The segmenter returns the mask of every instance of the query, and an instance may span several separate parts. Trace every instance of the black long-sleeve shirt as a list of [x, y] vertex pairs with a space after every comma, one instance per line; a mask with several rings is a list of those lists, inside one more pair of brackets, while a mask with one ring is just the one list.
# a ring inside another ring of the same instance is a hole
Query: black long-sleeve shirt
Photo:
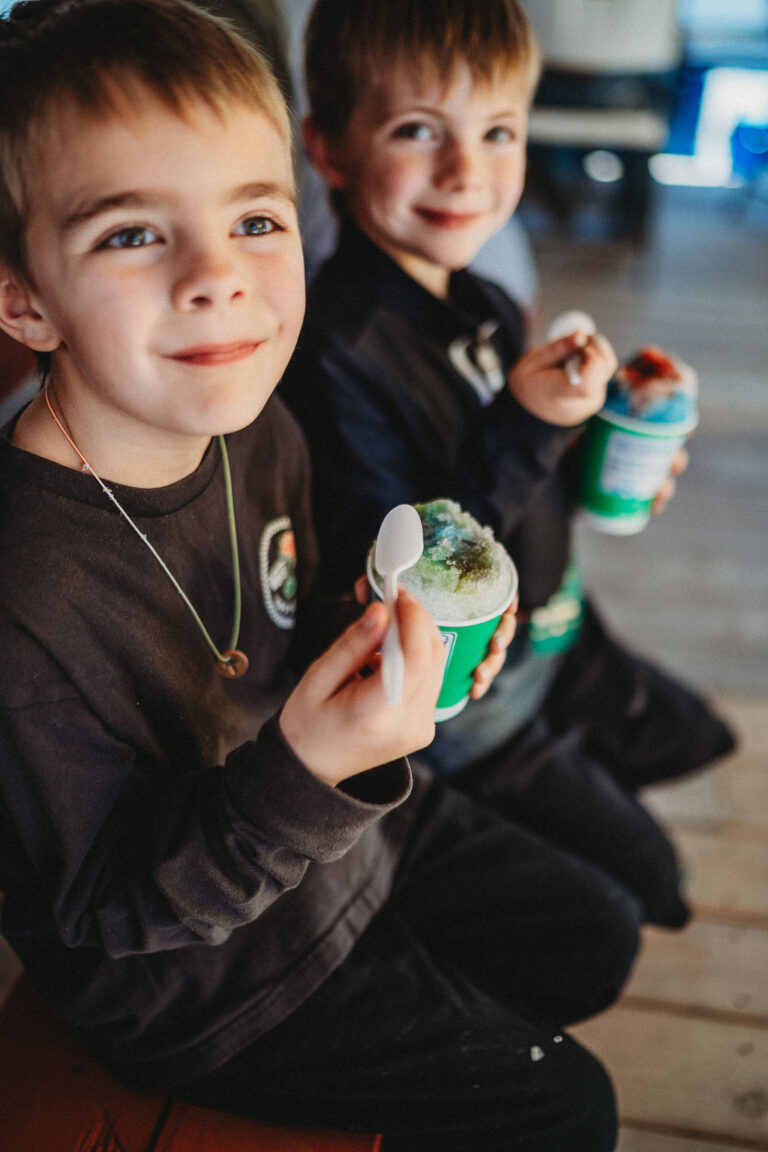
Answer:
[[[252, 427], [229, 437], [243, 587], [242, 647], [251, 663], [242, 679], [222, 679], [192, 617], [149, 551], [109, 502], [93, 478], [18, 449], [0, 436], [0, 646], [0, 890], [4, 891], [3, 930], [32, 976], [118, 1073], [138, 1085], [168, 1086], [209, 1071], [294, 1010], [343, 959], [388, 892], [405, 831], [417, 808], [407, 761], [384, 765], [331, 789], [312, 775], [283, 741], [275, 715], [294, 681], [296, 578], [303, 588], [316, 560], [309, 514], [307, 448], [289, 413], [273, 398]], [[194, 473], [172, 486], [150, 490], [110, 486], [174, 573], [220, 648], [229, 640], [233, 588], [221, 463], [215, 441]]]
[[[450, 496], [495, 531], [519, 567], [521, 608], [542, 605], [560, 585], [570, 550], [570, 498], [561, 467], [575, 432], [542, 422], [520, 406], [505, 386], [506, 374], [524, 350], [521, 312], [501, 289], [464, 271], [451, 275], [449, 300], [436, 299], [347, 220], [335, 255], [323, 265], [311, 287], [304, 328], [279, 391], [304, 428], [312, 453], [313, 501], [321, 550], [320, 583], [325, 591], [342, 592], [364, 568], [365, 555], [385, 513], [396, 504]], [[495, 386], [489, 388], [483, 378], [483, 344], [497, 366]]]

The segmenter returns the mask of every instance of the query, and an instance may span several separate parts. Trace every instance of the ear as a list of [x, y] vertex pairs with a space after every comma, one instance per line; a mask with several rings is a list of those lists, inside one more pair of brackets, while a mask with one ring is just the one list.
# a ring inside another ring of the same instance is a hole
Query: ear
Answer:
[[0, 265], [0, 327], [13, 338], [36, 351], [53, 351], [61, 345], [61, 338], [53, 325], [37, 308], [32, 290], [17, 276], [10, 274]]
[[340, 157], [340, 148], [329, 141], [328, 137], [317, 128], [312, 117], [308, 116], [302, 123], [302, 129], [305, 146], [313, 164], [329, 188], [343, 190], [346, 186], [346, 179]]

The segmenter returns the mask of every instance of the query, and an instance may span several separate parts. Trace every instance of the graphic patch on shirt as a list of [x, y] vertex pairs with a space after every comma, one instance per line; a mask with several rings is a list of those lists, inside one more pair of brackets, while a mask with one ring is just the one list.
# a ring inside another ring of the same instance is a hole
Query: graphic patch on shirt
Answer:
[[580, 633], [584, 618], [584, 587], [580, 566], [575, 556], [571, 556], [560, 587], [547, 603], [531, 612], [529, 627], [529, 637], [532, 649], [538, 655], [548, 655], [568, 651], [575, 643]]
[[289, 516], [283, 516], [269, 522], [262, 533], [259, 552], [261, 585], [266, 610], [271, 620], [281, 629], [291, 629], [295, 622], [297, 597], [296, 552], [295, 540]]

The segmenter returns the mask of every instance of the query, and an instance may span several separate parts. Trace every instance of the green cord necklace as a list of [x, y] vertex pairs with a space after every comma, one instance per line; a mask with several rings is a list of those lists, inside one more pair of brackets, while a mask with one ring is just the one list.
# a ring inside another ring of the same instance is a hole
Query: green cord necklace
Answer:
[[221, 652], [213, 641], [199, 614], [175, 577], [147, 537], [133, 521], [109, 488], [94, 470], [71, 436], [62, 420], [55, 411], [51, 402], [48, 385], [45, 386], [44, 395], [47, 407], [54, 421], [81, 461], [83, 470], [91, 474], [120, 514], [148, 548], [159, 564], [192, 615], [205, 641], [215, 658], [217, 671], [224, 677], [235, 678], [242, 676], [248, 669], [249, 662], [247, 656], [235, 647], [239, 637], [241, 618], [241, 586], [238, 547], [230, 466], [224, 435], [217, 436], [221, 456], [224, 479], [228, 530], [233, 571], [233, 622], [229, 646]]

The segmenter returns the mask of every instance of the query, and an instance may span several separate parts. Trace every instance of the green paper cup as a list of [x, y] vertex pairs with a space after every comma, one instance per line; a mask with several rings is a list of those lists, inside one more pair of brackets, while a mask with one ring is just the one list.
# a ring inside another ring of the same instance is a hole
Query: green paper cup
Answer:
[[[512, 560], [504, 552], [504, 560], [508, 564], [510, 577], [507, 591], [502, 602], [489, 614], [470, 619], [436, 619], [447, 653], [442, 687], [437, 703], [435, 721], [444, 721], [460, 713], [469, 701], [474, 670], [487, 654], [488, 645], [502, 615], [511, 603], [517, 591], [518, 575]], [[368, 555], [366, 568], [368, 580], [377, 599], [383, 599], [383, 591], [373, 567], [373, 557], [374, 551], [373, 546]]]
[[585, 455], [580, 497], [582, 516], [593, 526], [603, 532], [616, 535], [628, 535], [641, 531], [648, 523], [653, 503], [670, 471], [673, 460], [698, 422], [697, 416], [686, 422], [670, 424], [647, 422], [616, 414], [604, 409], [590, 420], [586, 431]]

